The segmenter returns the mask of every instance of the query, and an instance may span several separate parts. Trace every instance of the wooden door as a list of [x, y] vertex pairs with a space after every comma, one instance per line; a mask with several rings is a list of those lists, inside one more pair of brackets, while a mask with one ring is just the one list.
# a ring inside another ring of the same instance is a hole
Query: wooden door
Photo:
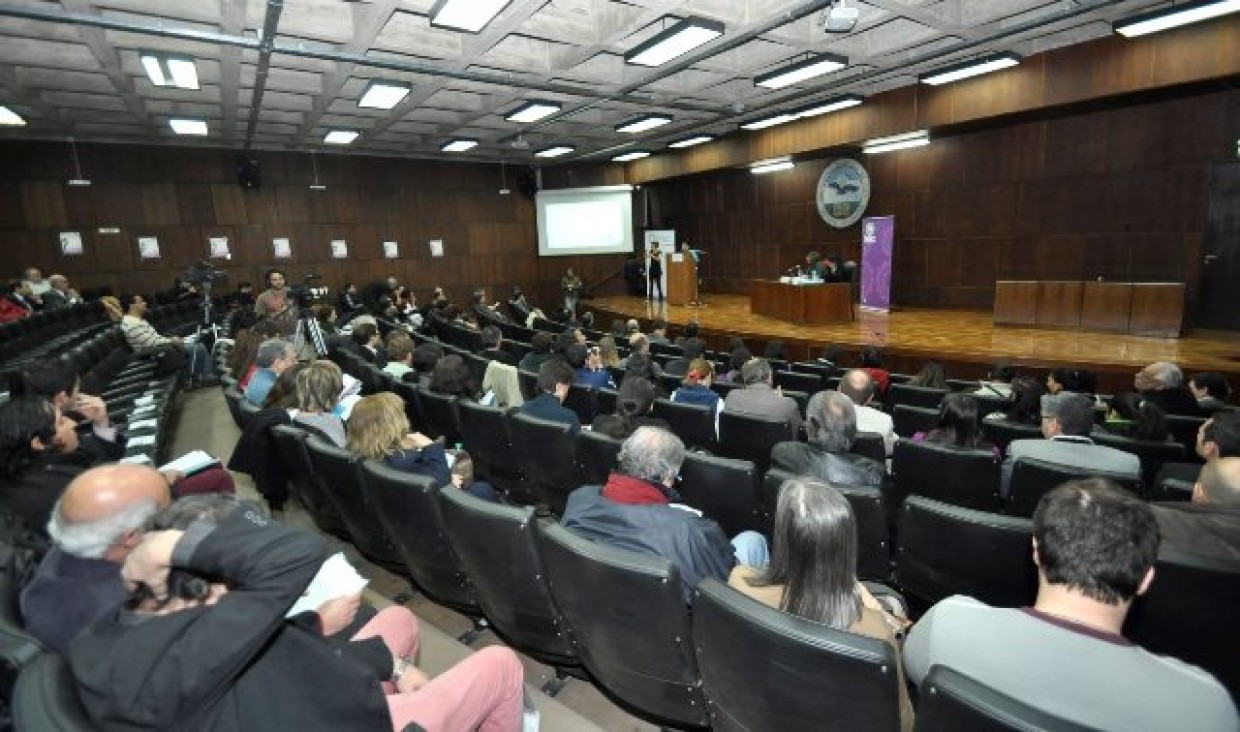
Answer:
[[1240, 262], [1240, 162], [1214, 165], [1210, 178], [1208, 219], [1203, 250], [1201, 293], [1195, 325], [1201, 327], [1240, 330]]

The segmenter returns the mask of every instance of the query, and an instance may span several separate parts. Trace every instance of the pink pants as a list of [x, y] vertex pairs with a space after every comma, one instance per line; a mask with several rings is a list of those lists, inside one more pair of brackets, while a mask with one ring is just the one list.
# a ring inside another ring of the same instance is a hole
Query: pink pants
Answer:
[[[523, 712], [523, 669], [515, 654], [505, 647], [488, 647], [473, 654], [416, 691], [408, 693], [394, 693], [390, 683], [384, 683], [393, 729], [398, 732], [412, 722], [431, 732], [457, 732], [477, 729], [483, 732], [511, 732], [521, 729]], [[407, 608], [393, 605], [381, 611], [357, 633], [354, 640], [380, 636], [395, 657], [413, 657], [418, 648], [418, 620]]]

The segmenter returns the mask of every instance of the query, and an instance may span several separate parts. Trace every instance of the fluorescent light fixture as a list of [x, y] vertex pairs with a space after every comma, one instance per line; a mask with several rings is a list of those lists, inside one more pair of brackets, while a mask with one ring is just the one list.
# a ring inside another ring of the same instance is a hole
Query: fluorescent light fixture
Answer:
[[793, 121], [797, 118], [795, 115], [787, 113], [777, 113], [769, 116], [756, 118], [746, 122], [741, 123], [740, 127], [747, 130], [759, 130]]
[[651, 67], [657, 67], [691, 50], [707, 43], [722, 35], [725, 24], [690, 15], [637, 46], [624, 55], [626, 63]]
[[72, 178], [67, 181], [67, 185], [75, 187], [87, 187], [91, 185], [92, 181], [88, 179], [80, 178]]
[[0, 126], [26, 126], [26, 120], [6, 106], [0, 106]]
[[479, 144], [478, 139], [460, 138], [454, 138], [443, 144], [440, 149], [444, 152], [463, 152], [471, 149]]
[[379, 80], [371, 80], [367, 86], [357, 104], [358, 107], [383, 109], [388, 110], [393, 108], [411, 92], [411, 86], [405, 83]]
[[139, 55], [140, 61], [150, 81], [156, 86], [196, 90], [200, 88], [194, 59], [188, 56], [164, 54], [150, 51], [140, 51]]
[[771, 173], [790, 169], [796, 166], [790, 158], [786, 157], [775, 158], [758, 161], [750, 165], [750, 173], [757, 175]]
[[345, 145], [350, 144], [361, 134], [355, 130], [329, 130], [325, 136], [323, 142], [328, 144]]
[[875, 154], [922, 146], [929, 144], [928, 132], [923, 130], [868, 140], [864, 142], [862, 152], [866, 154]]
[[651, 156], [651, 153], [647, 151], [633, 151], [612, 157], [611, 160], [615, 162], [627, 162]]
[[1112, 24], [1114, 31], [1126, 37], [1134, 37], [1158, 32], [1172, 28], [1219, 17], [1240, 11], [1240, 0], [1208, 0], [1200, 2], [1190, 2], [1135, 16]]
[[551, 158], [556, 157], [573, 152], [575, 147], [567, 145], [558, 145], [538, 150], [533, 154], [537, 157]]
[[834, 112], [863, 104], [864, 98], [857, 95], [845, 95], [816, 103], [788, 112], [798, 118], [806, 118]]
[[175, 118], [169, 120], [170, 126], [175, 133], [179, 135], [187, 135], [204, 136], [208, 134], [208, 127], [206, 121], [197, 119], [191, 119]]
[[667, 145], [671, 148], [686, 148], [705, 143], [714, 139], [711, 135], [697, 135], [672, 141]]
[[454, 29], [477, 33], [483, 28], [501, 11], [509, 4], [510, 0], [438, 0], [430, 9], [430, 24], [434, 26]]
[[514, 109], [505, 115], [505, 120], [521, 123], [531, 123], [557, 112], [562, 108], [561, 104], [556, 102], [543, 100], [531, 100]]
[[314, 183], [309, 186], [309, 190], [321, 191], [325, 191], [327, 188], [326, 184]]
[[920, 75], [919, 79], [921, 83], [933, 85], [941, 85], [964, 79], [989, 73], [1019, 65], [1021, 57], [1013, 53], [1001, 53], [986, 56], [950, 66], [927, 74]]
[[644, 115], [624, 122], [615, 126], [615, 131], [625, 133], [634, 134], [650, 130], [669, 123], [674, 119], [670, 116], [662, 115]]
[[772, 89], [780, 89], [822, 75], [844, 68], [849, 64], [847, 58], [832, 54], [817, 54], [807, 59], [755, 77], [754, 84]]

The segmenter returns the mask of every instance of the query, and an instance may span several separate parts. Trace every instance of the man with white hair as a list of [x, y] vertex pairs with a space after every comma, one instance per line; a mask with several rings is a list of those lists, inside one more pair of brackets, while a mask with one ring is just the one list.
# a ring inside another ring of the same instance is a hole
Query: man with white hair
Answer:
[[45, 309], [54, 309], [82, 303], [82, 298], [71, 286], [68, 278], [61, 274], [54, 274], [47, 278], [50, 288], [42, 296], [43, 305]]
[[262, 342], [257, 349], [255, 359], [256, 369], [244, 393], [245, 398], [254, 405], [262, 406], [280, 374], [297, 363], [297, 352], [291, 343], [279, 337]]
[[1189, 416], [1199, 416], [1201, 412], [1194, 395], [1185, 385], [1182, 371], [1176, 364], [1169, 362], [1156, 362], [1147, 366], [1137, 373], [1134, 379], [1134, 387], [1144, 400], [1150, 401], [1162, 408], [1166, 414]]
[[745, 530], [730, 541], [717, 523], [690, 508], [677, 504], [680, 498], [674, 488], [684, 457], [684, 444], [675, 434], [661, 428], [640, 427], [622, 444], [618, 469], [612, 472], [604, 486], [582, 486], [569, 496], [562, 523], [567, 528], [593, 541], [619, 548], [663, 557], [678, 567], [687, 597], [700, 580], [709, 577], [724, 582], [737, 562], [754, 567], [764, 567], [769, 561], [768, 547], [762, 534]]
[[20, 604], [27, 631], [52, 650], [64, 654], [75, 636], [100, 614], [120, 604], [126, 596], [119, 567], [142, 537], [141, 528], [147, 519], [170, 503], [169, 485], [164, 476], [149, 466], [123, 465], [101, 466], [84, 472], [72, 481], [54, 508], [47, 529], [55, 545], [41, 561], [34, 577], [21, 594]]

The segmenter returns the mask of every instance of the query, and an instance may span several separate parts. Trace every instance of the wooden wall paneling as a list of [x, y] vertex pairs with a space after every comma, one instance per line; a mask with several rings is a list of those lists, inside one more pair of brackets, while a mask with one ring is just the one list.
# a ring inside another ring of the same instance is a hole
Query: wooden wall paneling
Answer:
[[24, 207], [22, 191], [23, 185], [13, 181], [0, 182], [0, 229], [17, 229], [27, 227], [27, 222]]
[[[331, 190], [330, 186], [327, 191], [310, 191], [308, 186], [272, 186], [275, 192], [277, 209], [277, 217], [275, 221], [268, 221], [264, 223], [297, 224], [306, 223], [312, 220], [312, 209], [327, 207], [321, 198]], [[312, 201], [311, 193], [315, 194]]]
[[22, 185], [22, 205], [28, 225], [34, 228], [52, 228], [69, 226], [70, 222], [64, 200], [62, 183], [50, 181], [31, 181]]
[[1036, 323], [1040, 326], [1067, 327], [1073, 328], [1079, 326], [1083, 293], [1083, 283], [1079, 281], [1044, 281], [1039, 283]]
[[1093, 330], [1124, 332], [1128, 330], [1132, 300], [1133, 286], [1128, 282], [1109, 282], [1097, 281], [1084, 283], [1081, 310], [1080, 324], [1082, 328]]
[[188, 225], [205, 225], [217, 223], [216, 207], [213, 199], [209, 192], [209, 186], [199, 183], [176, 183], [175, 189], [178, 211], [178, 217], [181, 223]]
[[222, 225], [243, 225], [249, 222], [244, 191], [239, 185], [227, 183], [210, 184], [204, 192], [200, 190], [200, 194], [209, 194], [210, 203], [214, 213], [214, 223]]

